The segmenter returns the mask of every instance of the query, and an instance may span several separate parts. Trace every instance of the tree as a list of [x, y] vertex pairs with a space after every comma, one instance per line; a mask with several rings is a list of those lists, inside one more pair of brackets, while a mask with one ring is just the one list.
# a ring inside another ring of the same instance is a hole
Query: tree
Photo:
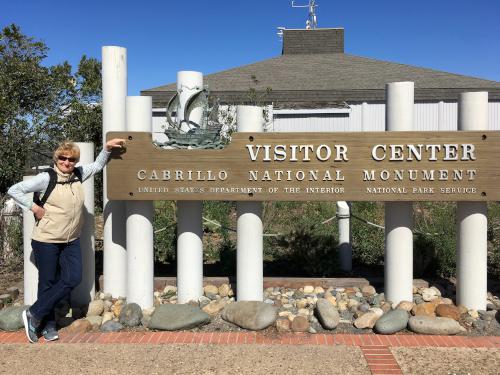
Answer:
[[43, 66], [43, 60], [47, 57], [48, 47], [43, 43], [23, 34], [18, 26], [13, 24], [4, 28], [0, 33], [0, 194], [5, 193], [9, 186], [22, 178], [28, 157], [40, 160], [39, 156], [50, 156], [51, 151], [57, 143], [65, 139], [101, 144], [101, 63], [95, 59], [82, 56], [77, 69], [73, 74], [71, 65], [67, 62], [52, 66]]

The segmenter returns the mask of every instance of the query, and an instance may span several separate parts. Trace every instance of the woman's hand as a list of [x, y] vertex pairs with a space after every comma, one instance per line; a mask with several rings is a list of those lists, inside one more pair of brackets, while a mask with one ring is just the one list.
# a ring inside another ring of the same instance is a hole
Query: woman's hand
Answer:
[[113, 148], [117, 148], [121, 149], [125, 148], [126, 141], [123, 139], [116, 138], [110, 140], [106, 143], [105, 148], [107, 151], [111, 151]]
[[45, 212], [44, 208], [37, 205], [38, 204], [33, 204], [31, 208], [31, 210], [34, 214], [34, 215], [37, 220], [41, 220], [45, 213]]

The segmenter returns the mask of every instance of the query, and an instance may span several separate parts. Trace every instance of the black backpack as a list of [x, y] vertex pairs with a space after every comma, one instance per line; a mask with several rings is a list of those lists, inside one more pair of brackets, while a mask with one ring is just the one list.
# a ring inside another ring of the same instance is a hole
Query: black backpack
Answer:
[[33, 195], [33, 202], [42, 208], [57, 184], [63, 184], [72, 183], [79, 180], [79, 181], [83, 182], [82, 178], [81, 169], [76, 167], [73, 172], [76, 178], [68, 181], [60, 182], [57, 181], [57, 173], [53, 168], [49, 168], [42, 171], [49, 173], [49, 183], [42, 197], [40, 199], [40, 192], [35, 192]]

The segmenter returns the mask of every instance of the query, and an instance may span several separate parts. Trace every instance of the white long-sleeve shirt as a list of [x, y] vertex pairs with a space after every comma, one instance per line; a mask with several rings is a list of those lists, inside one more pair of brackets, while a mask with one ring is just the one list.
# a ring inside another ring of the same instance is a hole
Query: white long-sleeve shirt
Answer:
[[[36, 192], [44, 193], [50, 181], [50, 176], [48, 172], [42, 172], [30, 179], [18, 183], [9, 188], [7, 193], [13, 198], [17, 205], [21, 207], [24, 210], [30, 210], [34, 202], [26, 196], [26, 194]], [[111, 152], [103, 149], [94, 162], [86, 165], [75, 167], [81, 170], [82, 180], [84, 181], [102, 170], [106, 164], [109, 156]]]

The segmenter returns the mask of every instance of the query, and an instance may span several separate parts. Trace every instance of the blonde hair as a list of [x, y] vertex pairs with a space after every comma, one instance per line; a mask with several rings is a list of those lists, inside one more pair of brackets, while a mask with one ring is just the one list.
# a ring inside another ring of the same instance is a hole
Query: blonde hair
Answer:
[[61, 143], [60, 143], [58, 147], [54, 152], [53, 157], [54, 162], [57, 162], [58, 157], [62, 154], [65, 153], [70, 152], [72, 158], [73, 156], [78, 162], [80, 158], [80, 150], [78, 146], [74, 142], [70, 141], [65, 141]]

